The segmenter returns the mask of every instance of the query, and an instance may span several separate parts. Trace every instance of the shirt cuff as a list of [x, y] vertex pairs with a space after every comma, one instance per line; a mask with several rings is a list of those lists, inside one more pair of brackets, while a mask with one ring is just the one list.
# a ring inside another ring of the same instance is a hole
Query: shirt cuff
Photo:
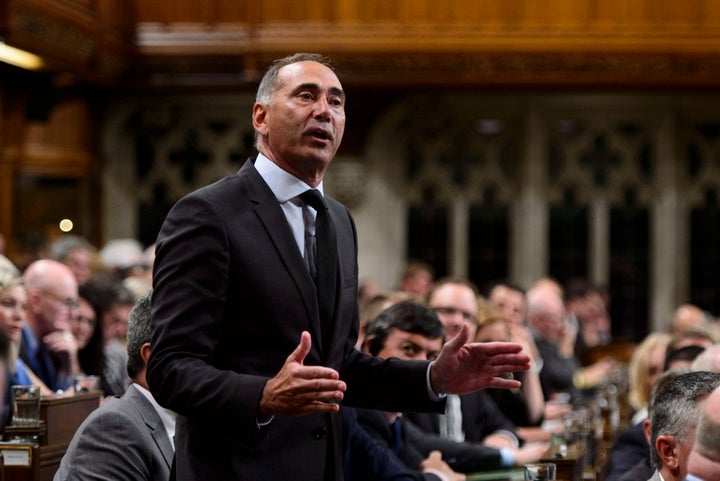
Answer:
[[274, 415], [266, 416], [259, 415], [256, 419], [256, 424], [258, 429], [260, 429], [268, 425], [273, 421], [274, 417]]
[[504, 447], [499, 449], [500, 454], [501, 458], [501, 463], [502, 467], [511, 467], [515, 466], [515, 459], [516, 461], [515, 451], [511, 448]]
[[497, 430], [492, 433], [493, 435], [502, 436], [508, 438], [512, 443], [515, 448], [518, 448], [520, 445], [520, 441], [518, 437], [511, 431], [503, 429], [498, 429], [500, 430]]
[[431, 368], [435, 361], [431, 361], [427, 368], [426, 373], [426, 384], [427, 390], [430, 400], [435, 401], [439, 401], [445, 399], [447, 395], [444, 393], [435, 393], [431, 387], [430, 376], [430, 372]]

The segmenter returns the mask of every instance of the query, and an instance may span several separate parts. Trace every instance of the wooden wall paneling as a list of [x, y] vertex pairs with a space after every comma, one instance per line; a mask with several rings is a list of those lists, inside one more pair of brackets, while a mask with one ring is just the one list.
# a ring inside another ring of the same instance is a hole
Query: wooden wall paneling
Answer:
[[15, 202], [15, 181], [22, 148], [22, 140], [25, 122], [26, 93], [7, 86], [0, 86], [0, 231], [5, 237], [8, 251], [12, 251], [14, 247], [14, 218], [13, 214]]
[[236, 1], [230, 2], [217, 0], [217, 19], [218, 23], [222, 23], [226, 22], [231, 23], [251, 23], [252, 18], [251, 15], [253, 8], [259, 2], [247, 1]]

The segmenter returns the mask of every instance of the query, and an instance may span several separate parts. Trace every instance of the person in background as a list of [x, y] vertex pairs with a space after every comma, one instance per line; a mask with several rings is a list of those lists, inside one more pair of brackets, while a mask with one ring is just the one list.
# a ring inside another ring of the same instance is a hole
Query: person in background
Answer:
[[98, 320], [96, 303], [99, 295], [96, 291], [96, 285], [92, 276], [89, 281], [79, 286], [79, 305], [77, 314], [71, 322], [73, 332], [78, 344], [78, 358], [82, 374], [97, 376], [101, 381], [101, 388], [103, 384], [104, 367], [105, 363], [103, 332], [98, 326]]
[[71, 319], [76, 315], [78, 304], [78, 289], [77, 282], [71, 270], [60, 262], [48, 259], [41, 259], [30, 264], [24, 274], [24, 282], [28, 298], [27, 323], [23, 324], [20, 357], [48, 388], [54, 391], [65, 390], [72, 386], [75, 376], [80, 372], [77, 354], [77, 343], [71, 331]]
[[3, 356], [2, 357], [2, 391], [3, 409], [0, 420], [0, 429], [8, 421], [8, 409], [11, 401], [10, 397], [11, 393], [10, 386], [17, 385], [28, 385], [32, 384], [40, 386], [42, 394], [46, 395], [52, 393], [25, 364], [19, 357], [22, 326], [26, 323], [27, 295], [21, 279], [10, 272], [0, 269], [0, 332]]
[[49, 247], [49, 257], [68, 266], [75, 277], [78, 285], [83, 284], [90, 277], [97, 252], [95, 247], [86, 239], [79, 236], [66, 234], [59, 237], [52, 242]]
[[669, 334], [663, 333], [650, 333], [635, 349], [631, 357], [628, 367], [628, 381], [629, 385], [628, 400], [635, 412], [631, 420], [631, 425], [634, 426], [643, 421], [647, 416], [648, 406], [653, 385], [657, 379], [664, 371], [664, 364], [667, 348], [671, 338]]
[[426, 262], [418, 260], [410, 260], [406, 265], [400, 279], [399, 287], [399, 291], [409, 293], [416, 296], [415, 300], [421, 302], [425, 300], [433, 287], [434, 275], [434, 270], [430, 264]]
[[686, 481], [714, 481], [720, 479], [720, 388], [716, 388], [708, 397], [704, 403], [698, 424], [695, 443], [688, 459]]
[[707, 313], [706, 313], [696, 305], [690, 303], [679, 305], [673, 313], [670, 329], [671, 334], [676, 334], [690, 330], [709, 330], [710, 326], [710, 319]]
[[619, 369], [618, 363], [610, 358], [602, 359], [589, 366], [582, 367], [574, 352], [574, 342], [568, 342], [568, 333], [569, 327], [566, 321], [565, 303], [555, 290], [543, 287], [531, 289], [528, 293], [528, 322], [543, 361], [543, 366], [540, 375], [545, 401], [551, 400], [561, 392], [565, 392], [578, 399], [585, 396], [595, 388], [608, 380], [612, 374]]
[[665, 383], [651, 404], [649, 417], [651, 457], [655, 471], [649, 481], [682, 481], [687, 474], [688, 458], [695, 442], [696, 425], [699, 419], [703, 401], [720, 385], [720, 373], [699, 371], [680, 374]]
[[[408, 415], [418, 426], [427, 431], [437, 433], [446, 438], [458, 441], [474, 441], [498, 448], [507, 447], [516, 448], [521, 444], [514, 423], [501, 412], [485, 390], [465, 394], [461, 396], [449, 395], [444, 417], [425, 413], [413, 413]], [[476, 339], [478, 324], [479, 293], [474, 283], [463, 277], [447, 277], [439, 280], [429, 296], [428, 305], [438, 316], [449, 338], [454, 338], [464, 326], [468, 326], [472, 342]]]
[[159, 406], [148, 389], [145, 375], [147, 363], [151, 350], [151, 293], [146, 293], [133, 307], [128, 320], [127, 371], [133, 382], [122, 397], [109, 398], [83, 422], [74, 435], [54, 477], [54, 481], [108, 480], [119, 481], [167, 481], [170, 477], [174, 451], [175, 414]]
[[[539, 427], [542, 422], [545, 405], [542, 389], [539, 378], [538, 370], [531, 368], [531, 370], [514, 374], [516, 378], [522, 382], [521, 388], [517, 390], [508, 390], [486, 389], [487, 394], [492, 398], [496, 406], [513, 422], [520, 437], [527, 442], [540, 441], [549, 441], [551, 436], [549, 431], [545, 431]], [[478, 327], [475, 342], [509, 342], [512, 337], [510, 323], [490, 302], [482, 300], [479, 302], [478, 321]], [[529, 349], [527, 345], [523, 345], [524, 349]]]
[[357, 421], [357, 413], [353, 408], [343, 407], [341, 411], [343, 418], [343, 467], [344, 481], [449, 481], [449, 477], [442, 471], [446, 465], [442, 460], [440, 454], [431, 456], [421, 467], [422, 471], [409, 469], [398, 457], [396, 453], [373, 436], [361, 425]]
[[[410, 413], [384, 413], [362, 409], [357, 411], [360, 422], [390, 445], [401, 437], [403, 449], [398, 448], [399, 456], [410, 466], [415, 466], [434, 451], [439, 451], [452, 469], [459, 472], [467, 473], [535, 462], [549, 445], [541, 443], [522, 448], [509, 447], [495, 448], [476, 442], [459, 442], [422, 429], [413, 422]], [[368, 352], [381, 358], [394, 357], [407, 360], [418, 360], [433, 359], [442, 347], [444, 339], [444, 329], [436, 314], [424, 305], [412, 302], [400, 302], [385, 310], [368, 327], [364, 347]], [[391, 426], [398, 430], [394, 434]]]
[[[114, 274], [104, 273], [98, 273], [91, 277], [83, 287], [83, 293], [95, 312], [97, 326], [94, 330], [99, 331], [99, 336], [102, 340], [103, 352], [102, 362], [103, 368], [101, 382], [102, 389], [108, 395], [122, 395], [127, 388], [129, 381], [125, 367], [127, 363], [127, 353], [125, 345], [125, 335], [128, 315], [133, 305], [135, 299], [133, 295]], [[87, 355], [92, 355], [95, 360], [93, 370], [98, 370], [96, 346], [93, 342]]]
[[642, 472], [641, 478], [645, 481], [651, 474], [649, 436], [647, 432], [649, 424], [647, 420], [649, 407], [653, 393], [659, 389], [658, 380], [664, 373], [666, 348], [670, 340], [670, 335], [665, 333], [651, 333], [636, 347], [630, 360], [628, 369], [629, 381], [629, 402], [635, 410], [630, 427], [619, 432], [615, 438], [606, 463], [603, 468], [604, 473], [603, 477], [604, 481], [617, 481], [632, 469]]
[[103, 265], [120, 280], [137, 273], [142, 272], [143, 268], [143, 248], [139, 241], [129, 238], [122, 239], [114, 239], [107, 242], [99, 252], [100, 259]]
[[692, 371], [707, 371], [720, 372], [720, 344], [715, 344], [708, 347], [694, 359], [690, 367]]

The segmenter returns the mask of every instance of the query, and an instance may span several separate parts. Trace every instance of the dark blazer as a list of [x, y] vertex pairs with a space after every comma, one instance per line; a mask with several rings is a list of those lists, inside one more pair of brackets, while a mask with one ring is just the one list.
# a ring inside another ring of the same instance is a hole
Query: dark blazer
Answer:
[[408, 409], [443, 411], [444, 403], [430, 401], [426, 383], [427, 363], [374, 359], [353, 349], [358, 332], [357, 287], [358, 268], [355, 226], [346, 207], [327, 197], [329, 212], [337, 230], [338, 268], [333, 332], [321, 332], [315, 287], [276, 197], [258, 173], [251, 159], [236, 173], [186, 196], [173, 207], [159, 232], [154, 270], [153, 316], [153, 347], [148, 369], [148, 382], [158, 402], [179, 413], [176, 432], [177, 480], [222, 480], [289, 481], [341, 479], [341, 415], [320, 413], [294, 417], [276, 416], [268, 425], [258, 428], [258, 403], [267, 380], [278, 373], [290, 353], [298, 346], [302, 330], [310, 331], [313, 345], [305, 360], [305, 365], [323, 365], [336, 369], [348, 386], [343, 403], [392, 410], [408, 404]]
[[[497, 406], [493, 400], [485, 391], [483, 390], [460, 395], [462, 418], [462, 426], [466, 441], [471, 442], [481, 443], [485, 437], [499, 430], [505, 430], [517, 435], [515, 426]], [[406, 412], [405, 416], [426, 433], [440, 434], [439, 421], [439, 415], [435, 413]]]
[[607, 464], [607, 472], [604, 478], [607, 481], [618, 481], [631, 469], [644, 461], [648, 461], [645, 465], [648, 469], [644, 474], [646, 480], [652, 473], [652, 469], [649, 462], [651, 458], [649, 445], [644, 434], [643, 427], [643, 422], [620, 432], [614, 440]]
[[343, 438], [344, 456], [343, 463], [344, 481], [420, 481], [427, 480], [438, 481], [437, 475], [426, 475], [416, 470], [409, 469], [396, 455], [387, 445], [382, 443], [357, 422], [357, 414], [353, 408], [343, 407], [342, 411], [343, 419]]
[[74, 435], [68, 448], [54, 477], [54, 481], [89, 480], [168, 481], [173, 455], [172, 445], [160, 417], [153, 406], [141, 392], [131, 385], [122, 398], [109, 398], [83, 422]]
[[[439, 436], [425, 432], [404, 416], [401, 422], [402, 439], [400, 445], [399, 457], [410, 469], [418, 469], [421, 463], [431, 452], [436, 450], [441, 452], [446, 463], [456, 472], [468, 473], [502, 468], [500, 450], [475, 443], [459, 442], [444, 439]], [[358, 409], [358, 423], [378, 439], [386, 446], [392, 446], [393, 436], [390, 427], [384, 414], [378, 411], [365, 409]]]

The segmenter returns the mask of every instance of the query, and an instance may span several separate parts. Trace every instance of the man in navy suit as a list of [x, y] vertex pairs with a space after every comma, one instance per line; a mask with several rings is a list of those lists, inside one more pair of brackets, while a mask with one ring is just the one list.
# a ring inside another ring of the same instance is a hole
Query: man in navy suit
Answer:
[[[529, 360], [514, 343], [463, 346], [467, 333], [459, 336], [461, 343], [449, 343], [432, 367], [428, 362], [412, 363], [372, 358], [353, 349], [358, 334], [358, 271], [355, 227], [348, 209], [323, 194], [323, 177], [341, 142], [345, 125], [345, 93], [335, 72], [323, 57], [312, 54], [297, 54], [274, 62], [260, 83], [252, 115], [259, 153], [234, 174], [182, 198], [169, 213], [158, 236], [154, 274], [153, 349], [147, 374], [151, 390], [161, 404], [179, 413], [176, 438], [178, 480], [342, 480], [340, 403], [391, 410], [443, 411], [442, 393], [470, 391], [486, 387], [515, 388], [520, 383], [494, 377], [501, 372], [529, 368]], [[318, 280], [326, 259], [338, 259], [330, 276], [315, 289], [311, 242], [317, 227]], [[335, 237], [330, 247], [320, 250], [320, 225], [333, 225]], [[321, 198], [314, 206], [304, 192], [314, 189]]]
[[133, 383], [121, 398], [109, 398], [83, 422], [76, 432], [55, 476], [54, 481], [92, 480], [143, 481], [165, 481], [169, 479], [174, 452], [172, 439], [175, 427], [175, 414], [159, 406], [148, 390], [145, 376], [147, 360], [151, 351], [151, 330], [150, 315], [151, 293], [147, 293], [137, 301], [129, 315], [127, 332], [128, 348], [127, 368]]

